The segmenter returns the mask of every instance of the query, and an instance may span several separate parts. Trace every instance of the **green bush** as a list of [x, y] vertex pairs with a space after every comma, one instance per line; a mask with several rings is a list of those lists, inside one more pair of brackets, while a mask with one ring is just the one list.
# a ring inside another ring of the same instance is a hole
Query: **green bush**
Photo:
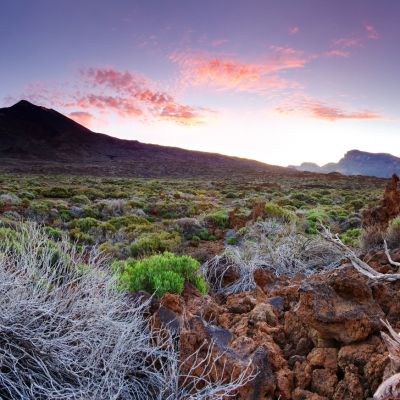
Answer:
[[151, 255], [157, 253], [162, 253], [166, 251], [170, 251], [174, 249], [181, 241], [181, 237], [177, 234], [172, 234], [164, 231], [162, 232], [150, 233], [145, 235], [141, 237], [132, 244], [130, 249], [132, 257], [138, 257]]
[[238, 244], [238, 241], [236, 237], [229, 237], [227, 240], [227, 244], [230, 245], [234, 246]]
[[160, 297], [167, 293], [171, 293], [182, 294], [184, 289], [185, 281], [190, 282], [196, 286], [202, 294], [206, 294], [206, 283], [199, 274], [200, 264], [195, 260], [189, 256], [177, 256], [168, 252], [161, 255], [155, 255], [139, 261], [131, 260], [124, 262], [120, 262], [113, 266], [114, 270], [121, 270], [120, 279], [123, 286], [132, 292], [136, 292], [140, 290], [144, 290], [150, 293], [154, 293]]
[[14, 249], [18, 246], [19, 240], [18, 236], [16, 231], [10, 228], [2, 227], [0, 227], [0, 247], [4, 246], [5, 248]]
[[295, 213], [289, 210], [283, 208], [274, 203], [270, 202], [268, 202], [267, 204], [266, 202], [264, 209], [265, 217], [268, 218], [272, 218], [284, 221], [285, 222], [291, 222], [295, 221], [296, 217]]
[[67, 198], [71, 197], [71, 193], [69, 189], [64, 187], [58, 186], [57, 186], [41, 190], [41, 194], [45, 197], [52, 198]]
[[51, 239], [56, 240], [61, 240], [62, 236], [63, 236], [63, 232], [61, 230], [50, 227], [45, 227], [45, 231], [49, 236]]
[[205, 216], [206, 222], [212, 225], [213, 226], [219, 227], [223, 229], [227, 228], [229, 225], [229, 219], [228, 214], [226, 210], [219, 210]]
[[351, 228], [353, 229], [349, 229], [344, 233], [340, 235], [339, 236], [341, 240], [344, 244], [353, 246], [355, 247], [360, 245], [360, 243], [359, 239], [363, 231], [359, 228]]
[[123, 216], [115, 217], [111, 218], [108, 222], [112, 225], [117, 229], [118, 229], [132, 225], [148, 225], [150, 224], [148, 220], [143, 217], [135, 215], [126, 215], [128, 216]]
[[94, 227], [98, 227], [101, 223], [102, 222], [90, 217], [85, 217], [87, 218], [76, 219], [71, 222], [70, 227], [73, 228], [77, 228], [81, 231], [87, 233], [90, 229]]
[[82, 195], [76, 195], [71, 198], [72, 203], [80, 205], [89, 205], [91, 202], [89, 198], [85, 195], [81, 194]]

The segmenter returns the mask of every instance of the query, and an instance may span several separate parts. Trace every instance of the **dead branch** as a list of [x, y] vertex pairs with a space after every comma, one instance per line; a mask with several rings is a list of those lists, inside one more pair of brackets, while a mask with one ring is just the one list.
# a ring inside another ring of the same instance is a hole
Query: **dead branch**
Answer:
[[387, 245], [387, 241], [385, 239], [384, 241], [384, 245], [385, 253], [387, 257], [390, 264], [396, 267], [400, 267], [400, 262], [397, 262], [393, 261], [390, 255], [390, 253]]
[[377, 271], [371, 267], [357, 256], [354, 251], [345, 245], [340, 239], [338, 235], [333, 236], [329, 229], [322, 225], [322, 229], [323, 229], [321, 233], [324, 238], [334, 244], [340, 249], [344, 252], [346, 258], [350, 260], [353, 266], [357, 271], [371, 279], [378, 280], [383, 280], [391, 282], [395, 281], [400, 280], [400, 273], [392, 274], [384, 274]]
[[389, 352], [389, 356], [391, 360], [392, 371], [394, 375], [387, 379], [379, 386], [374, 395], [374, 400], [386, 400], [394, 398], [400, 398], [400, 336], [391, 326], [388, 321], [380, 321], [385, 325], [389, 332], [390, 336], [382, 331], [381, 333], [382, 337], [387, 347]]

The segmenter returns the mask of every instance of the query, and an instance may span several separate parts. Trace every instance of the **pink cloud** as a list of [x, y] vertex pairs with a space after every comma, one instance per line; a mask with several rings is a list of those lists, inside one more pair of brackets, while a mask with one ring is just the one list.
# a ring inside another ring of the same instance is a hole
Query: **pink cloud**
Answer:
[[113, 113], [124, 118], [138, 118], [142, 120], [155, 119], [168, 120], [187, 125], [201, 123], [206, 110], [183, 104], [170, 94], [157, 88], [157, 84], [136, 73], [127, 71], [121, 71], [111, 68], [88, 68], [80, 71], [79, 81], [72, 85], [50, 86], [43, 83], [33, 84], [27, 88], [21, 97], [49, 107], [60, 107], [74, 110], [70, 115], [74, 120], [85, 125], [90, 123], [89, 116], [96, 111], [105, 115]]
[[182, 75], [182, 83], [186, 86], [211, 86], [221, 90], [227, 90], [244, 91], [256, 93], [264, 93], [269, 90], [274, 89], [281, 89], [297, 85], [281, 78], [277, 74], [279, 71], [304, 67], [307, 61], [300, 53], [292, 49], [276, 47], [274, 53], [267, 56], [263, 61], [250, 63], [237, 60], [233, 58], [215, 56], [207, 53], [186, 52], [176, 52], [170, 55], [170, 60], [180, 66]]
[[300, 27], [298, 26], [294, 26], [290, 28], [289, 33], [290, 35], [294, 35], [299, 33], [300, 31]]
[[89, 127], [93, 119], [93, 115], [91, 113], [87, 112], [80, 111], [77, 111], [69, 113], [69, 117], [75, 121], [76, 122], [86, 127]]
[[379, 39], [380, 35], [379, 34], [373, 25], [369, 24], [365, 24], [365, 31], [366, 29], [368, 39], [375, 40]]
[[323, 54], [327, 56], [328, 57], [339, 57], [346, 58], [350, 56], [350, 52], [342, 50], [334, 49], [329, 51], [328, 51]]
[[346, 120], [375, 120], [384, 119], [383, 115], [373, 111], [368, 110], [354, 111], [347, 110], [341, 107], [330, 105], [318, 100], [306, 97], [302, 99], [292, 99], [276, 109], [278, 112], [287, 114], [289, 113], [296, 112], [305, 113], [315, 118], [329, 121]]
[[175, 122], [187, 124], [199, 122], [201, 118], [199, 110], [187, 105], [181, 104], [171, 95], [165, 92], [153, 88], [154, 85], [143, 77], [133, 73], [127, 72], [123, 72], [110, 68], [93, 68], [82, 71], [82, 75], [84, 79], [95, 87], [100, 87], [109, 89], [123, 97], [114, 98], [94, 97], [91, 102], [92, 106], [96, 101], [96, 106], [100, 108], [106, 106], [116, 109], [123, 116], [140, 115], [144, 113], [143, 108], [153, 116], [163, 119], [174, 120]]
[[375, 27], [370, 24], [365, 24], [364, 27], [366, 33], [366, 37], [360, 33], [356, 36], [346, 37], [340, 38], [333, 41], [331, 50], [324, 54], [331, 57], [349, 57], [350, 53], [349, 49], [355, 47], [363, 47], [366, 39], [375, 40], [379, 39], [379, 34], [375, 28]]
[[309, 105], [309, 109], [316, 118], [332, 121], [347, 119], [362, 120], [373, 120], [382, 119], [383, 116], [375, 112], [367, 110], [358, 111], [354, 112], [345, 110], [338, 107], [334, 107], [326, 105], [322, 103], [315, 103]]
[[338, 47], [343, 48], [348, 48], [358, 46], [362, 45], [361, 44], [361, 38], [351, 37], [344, 38], [342, 38], [334, 40], [333, 44]]

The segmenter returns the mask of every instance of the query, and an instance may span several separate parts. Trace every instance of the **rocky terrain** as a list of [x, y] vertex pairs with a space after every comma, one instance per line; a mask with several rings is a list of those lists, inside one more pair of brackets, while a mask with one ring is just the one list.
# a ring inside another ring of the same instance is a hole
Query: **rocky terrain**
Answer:
[[[225, 356], [220, 362], [219, 369], [225, 364], [225, 379], [250, 361], [257, 374], [253, 380], [240, 390], [237, 399], [304, 399], [321, 400], [330, 399], [341, 400], [350, 399], [361, 400], [370, 398], [384, 379], [391, 375], [390, 364], [387, 349], [380, 336], [382, 325], [379, 319], [388, 319], [396, 329], [400, 329], [399, 283], [374, 282], [361, 275], [347, 262], [335, 270], [303, 281], [300, 277], [289, 279], [283, 277], [279, 279], [263, 270], [256, 271], [257, 288], [253, 291], [225, 296], [202, 296], [189, 285], [182, 296], [166, 294], [153, 317], [162, 323], [183, 326], [181, 340], [184, 354], [191, 354], [205, 342], [215, 341], [218, 351], [223, 351]], [[383, 251], [366, 256], [378, 272], [392, 271]], [[400, 250], [393, 254], [394, 260], [400, 261]]]
[[[181, 342], [183, 357], [188, 356], [187, 363], [195, 362], [189, 356], [209, 343], [215, 343], [214, 353], [216, 374], [222, 373], [226, 381], [250, 364], [249, 374], [254, 373], [253, 379], [240, 389], [235, 399], [349, 400], [361, 400], [371, 398], [383, 381], [394, 374], [386, 345], [380, 333], [384, 328], [382, 321], [387, 320], [396, 330], [400, 331], [400, 288], [399, 275], [395, 275], [400, 259], [400, 248], [388, 254], [383, 250], [371, 251], [356, 259], [367, 264], [370, 269], [387, 277], [391, 274], [397, 279], [371, 279], [358, 271], [352, 261], [344, 260], [338, 268], [305, 278], [298, 274], [293, 277], [279, 276], [264, 268], [255, 269], [253, 276], [256, 286], [254, 290], [237, 293], [201, 295], [195, 287], [187, 283], [183, 295], [165, 294], [161, 301], [153, 303], [153, 319], [156, 326], [162, 326], [181, 331]], [[398, 179], [395, 175], [388, 185], [383, 200], [364, 212], [364, 223], [385, 226], [398, 211]], [[222, 287], [227, 286], [239, 278], [234, 267], [220, 270]], [[394, 399], [399, 397], [387, 395], [378, 399]], [[149, 295], [138, 293], [139, 297]]]

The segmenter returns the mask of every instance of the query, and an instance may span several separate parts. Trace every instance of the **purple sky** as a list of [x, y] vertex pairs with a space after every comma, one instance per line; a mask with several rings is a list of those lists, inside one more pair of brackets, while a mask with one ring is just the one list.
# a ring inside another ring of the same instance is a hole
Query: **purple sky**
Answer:
[[241, 0], [208, 1], [96, 0], [17, 0], [2, 3], [0, 18], [0, 34], [2, 38], [0, 69], [0, 106], [8, 106], [22, 98], [59, 110], [92, 129], [123, 138], [242, 156], [282, 165], [311, 161], [322, 163], [336, 160], [352, 148], [376, 152], [389, 152], [400, 157], [400, 113], [398, 95], [400, 87], [400, 0]]

